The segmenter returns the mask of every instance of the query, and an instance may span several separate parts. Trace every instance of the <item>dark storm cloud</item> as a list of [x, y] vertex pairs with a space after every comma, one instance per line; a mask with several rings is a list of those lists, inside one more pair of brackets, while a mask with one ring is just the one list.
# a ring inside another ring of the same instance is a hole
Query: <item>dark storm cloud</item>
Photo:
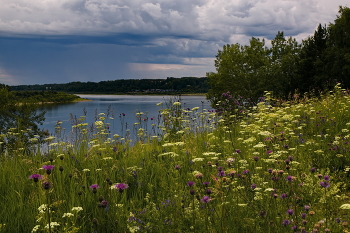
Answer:
[[95, 81], [122, 78], [166, 78], [166, 76], [204, 76], [206, 72], [214, 70], [213, 64], [217, 50], [227, 43], [247, 44], [252, 36], [271, 39], [280, 31], [284, 31], [285, 35], [296, 37], [299, 41], [312, 34], [318, 23], [326, 24], [334, 19], [339, 5], [346, 5], [347, 0], [318, 0], [303, 1], [299, 0], [237, 0], [233, 1], [221, 0], [164, 0], [160, 1], [142, 0], [30, 0], [0, 0], [0, 83], [17, 84], [44, 83], [78, 81]]

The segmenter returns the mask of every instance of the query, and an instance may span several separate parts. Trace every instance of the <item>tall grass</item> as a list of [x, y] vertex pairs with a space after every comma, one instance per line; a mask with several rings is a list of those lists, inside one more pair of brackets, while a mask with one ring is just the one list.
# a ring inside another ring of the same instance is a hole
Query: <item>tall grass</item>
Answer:
[[[270, 105], [269, 98], [245, 112], [245, 117], [239, 120], [234, 116], [220, 117], [213, 112], [197, 108], [183, 109], [179, 101], [160, 108], [160, 116], [148, 130], [139, 119], [132, 130], [137, 134], [138, 141], [130, 144], [130, 138], [122, 135], [108, 135], [108, 118], [100, 113], [91, 133], [90, 126], [84, 123], [84, 118], [77, 121], [70, 141], [60, 141], [59, 137], [46, 139], [47, 151], [42, 152], [34, 138], [31, 145], [22, 145], [1, 156], [0, 165], [1, 172], [0, 211], [0, 232], [330, 232], [347, 232], [350, 212], [349, 187], [350, 156], [349, 152], [350, 122], [350, 95], [337, 84], [334, 91], [317, 98], [300, 98], [296, 101], [281, 103], [278, 107]], [[139, 113], [139, 118], [145, 113]]]

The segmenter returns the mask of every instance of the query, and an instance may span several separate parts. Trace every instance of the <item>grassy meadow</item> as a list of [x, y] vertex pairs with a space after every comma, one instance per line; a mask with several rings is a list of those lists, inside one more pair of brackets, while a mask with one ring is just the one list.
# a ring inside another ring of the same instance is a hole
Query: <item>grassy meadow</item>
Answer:
[[[58, 123], [55, 135], [45, 139], [45, 146], [42, 150], [37, 138], [32, 138], [29, 145], [22, 145], [20, 138], [27, 133], [13, 130], [1, 136], [3, 140], [10, 137], [18, 138], [18, 147], [3, 150], [0, 159], [0, 187], [0, 232], [199, 232], [343, 232], [349, 232], [350, 200], [350, 93], [337, 85], [334, 90], [319, 97], [297, 97], [288, 102], [272, 101], [267, 92], [265, 101], [250, 109], [242, 109], [236, 115], [226, 114], [219, 116], [214, 112], [198, 108], [182, 109], [180, 102], [159, 104], [159, 115], [157, 119], [147, 118], [146, 113], [138, 112], [132, 130], [123, 135], [109, 135], [108, 130], [110, 119], [108, 114], [100, 113], [93, 127], [85, 123], [83, 116], [73, 126], [69, 140], [64, 140]], [[135, 134], [138, 140], [132, 142], [127, 134]], [[145, 126], [145, 121], [152, 121], [152, 128]]]

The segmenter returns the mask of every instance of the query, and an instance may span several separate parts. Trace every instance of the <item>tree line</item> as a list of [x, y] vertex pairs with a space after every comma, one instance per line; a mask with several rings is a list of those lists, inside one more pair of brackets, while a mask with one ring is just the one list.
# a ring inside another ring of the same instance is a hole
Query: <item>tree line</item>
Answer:
[[166, 93], [170, 94], [179, 93], [207, 93], [209, 89], [208, 81], [206, 77], [199, 78], [193, 77], [185, 77], [179, 78], [169, 77], [166, 79], [125, 79], [105, 81], [95, 82], [72, 82], [64, 84], [23, 85], [11, 86], [11, 90], [22, 91], [37, 90], [35, 91], [45, 90], [60, 91], [70, 93], [77, 93], [84, 94], [82, 93], [95, 94], [113, 94], [136, 93]]
[[268, 91], [276, 97], [285, 99], [296, 93], [315, 92], [316, 94], [334, 87], [337, 82], [341, 83], [342, 87], [350, 88], [350, 8], [340, 6], [338, 15], [334, 22], [324, 26], [319, 24], [313, 35], [299, 43], [292, 37], [286, 38], [283, 32], [278, 32], [276, 36], [271, 42], [271, 47], [265, 46], [265, 40], [253, 37], [250, 41], [249, 45], [232, 44], [228, 44], [218, 51], [215, 61], [216, 72], [207, 73], [208, 82], [211, 87], [207, 95], [215, 107], [218, 102], [227, 101], [228, 98], [234, 99], [238, 104], [237, 100], [243, 98], [245, 103], [249, 102], [254, 104], [264, 95], [264, 91]]

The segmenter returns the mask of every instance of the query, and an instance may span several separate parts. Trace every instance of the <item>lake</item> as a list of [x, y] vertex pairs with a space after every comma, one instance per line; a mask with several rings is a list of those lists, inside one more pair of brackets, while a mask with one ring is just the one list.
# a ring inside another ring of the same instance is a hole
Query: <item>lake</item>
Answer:
[[[103, 113], [107, 114], [109, 111], [108, 120], [111, 125], [110, 130], [112, 134], [118, 134], [123, 135], [126, 125], [132, 126], [133, 124], [137, 122], [136, 113], [141, 112], [146, 113], [148, 118], [157, 118], [159, 114], [158, 111], [162, 108], [156, 105], [158, 103], [163, 102], [163, 108], [166, 108], [165, 104], [171, 100], [176, 101], [180, 100], [182, 108], [187, 108], [200, 107], [200, 109], [211, 109], [210, 103], [204, 96], [196, 95], [176, 96], [140, 95], [88, 95], [78, 94], [79, 97], [88, 99], [92, 101], [87, 101], [59, 104], [49, 104], [41, 106], [39, 110], [45, 110], [46, 112], [45, 117], [46, 119], [41, 128], [48, 130], [52, 135], [55, 131], [55, 125], [58, 121], [62, 122], [61, 126], [64, 128], [66, 133], [70, 132], [72, 128], [72, 119], [86, 115], [86, 122], [92, 124], [97, 118], [99, 113]], [[115, 118], [110, 120], [109, 117]]]

